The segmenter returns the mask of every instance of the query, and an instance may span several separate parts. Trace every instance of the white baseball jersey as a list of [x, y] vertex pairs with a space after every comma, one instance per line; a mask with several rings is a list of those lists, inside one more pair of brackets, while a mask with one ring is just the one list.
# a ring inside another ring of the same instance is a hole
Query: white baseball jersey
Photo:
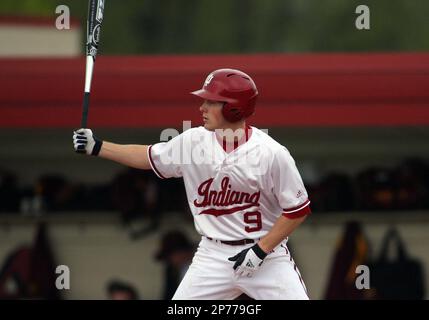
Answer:
[[150, 162], [153, 170], [160, 178], [183, 177], [189, 206], [193, 215], [196, 229], [201, 235], [215, 239], [228, 241], [232, 240], [251, 239], [256, 240], [267, 234], [281, 214], [291, 218], [300, 217], [310, 213], [308, 196], [294, 160], [287, 149], [262, 131], [250, 126], [245, 140], [235, 149], [227, 151], [215, 132], [207, 130], [203, 127], [196, 127], [186, 131], [167, 142], [154, 144], [148, 148]]

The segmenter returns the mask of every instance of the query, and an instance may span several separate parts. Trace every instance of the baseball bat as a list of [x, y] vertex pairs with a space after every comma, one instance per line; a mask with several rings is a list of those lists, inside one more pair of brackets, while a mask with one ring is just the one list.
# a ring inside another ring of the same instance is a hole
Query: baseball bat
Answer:
[[83, 102], [83, 107], [81, 123], [81, 128], [86, 128], [89, 108], [90, 94], [91, 85], [94, 66], [97, 53], [100, 36], [101, 25], [103, 20], [104, 8], [105, 0], [89, 0], [87, 26], [86, 58], [85, 84]]

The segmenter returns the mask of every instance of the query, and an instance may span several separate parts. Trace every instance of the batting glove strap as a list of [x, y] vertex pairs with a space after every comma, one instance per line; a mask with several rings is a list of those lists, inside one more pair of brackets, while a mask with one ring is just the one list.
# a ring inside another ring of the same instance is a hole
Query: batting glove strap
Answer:
[[258, 257], [259, 258], [262, 260], [267, 256], [267, 253], [261, 249], [259, 245], [257, 244], [255, 244], [251, 249], [253, 250]]
[[91, 153], [92, 156], [98, 156], [99, 153], [101, 149], [103, 142], [102, 140], [98, 140], [98, 139], [94, 137], [95, 143], [95, 144]]

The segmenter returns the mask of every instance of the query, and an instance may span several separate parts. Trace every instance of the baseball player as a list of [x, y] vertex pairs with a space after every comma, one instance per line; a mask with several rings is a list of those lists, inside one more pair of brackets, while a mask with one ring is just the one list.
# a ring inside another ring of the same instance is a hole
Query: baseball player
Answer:
[[303, 221], [310, 212], [308, 195], [294, 161], [288, 150], [261, 130], [246, 123], [247, 118], [254, 114], [258, 92], [255, 84], [249, 75], [235, 69], [219, 69], [209, 74], [202, 88], [191, 93], [204, 99], [200, 108], [204, 125], [189, 129], [168, 141], [149, 145], [121, 145], [97, 139], [90, 129], [79, 129], [73, 133], [74, 148], [76, 152], [100, 157], [139, 169], [151, 169], [162, 179], [173, 177], [183, 177], [189, 206], [194, 218], [195, 229], [202, 237], [192, 263], [172, 299], [233, 299], [244, 293], [255, 299], [308, 299], [306, 288], [287, 246], [287, 238]]

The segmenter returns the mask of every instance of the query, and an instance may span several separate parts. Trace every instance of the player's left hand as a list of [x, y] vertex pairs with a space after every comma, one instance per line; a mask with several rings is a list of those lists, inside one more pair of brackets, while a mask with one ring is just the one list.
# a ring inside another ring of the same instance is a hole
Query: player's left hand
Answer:
[[255, 271], [259, 269], [262, 264], [264, 259], [267, 255], [260, 247], [257, 243], [255, 245], [249, 248], [243, 250], [235, 256], [228, 258], [229, 261], [235, 261], [233, 268], [237, 275], [251, 277]]

